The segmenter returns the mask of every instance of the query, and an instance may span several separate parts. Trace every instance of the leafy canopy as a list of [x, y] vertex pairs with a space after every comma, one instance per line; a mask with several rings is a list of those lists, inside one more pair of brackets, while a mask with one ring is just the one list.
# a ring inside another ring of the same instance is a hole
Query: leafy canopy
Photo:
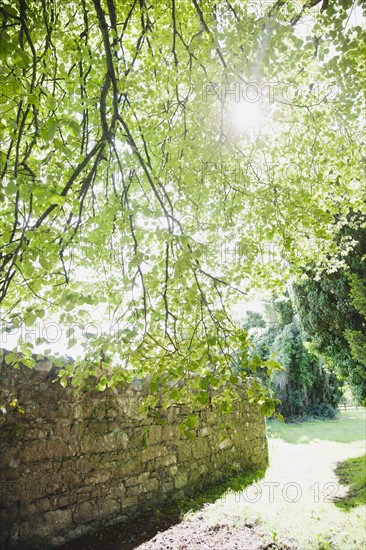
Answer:
[[[152, 406], [156, 389], [166, 387], [166, 403], [177, 401], [179, 383], [185, 382], [179, 398], [190, 397], [205, 406], [211, 401], [210, 389], [230, 382], [235, 387], [229, 366], [233, 350], [247, 347], [247, 334], [232, 322], [230, 306], [252, 288], [277, 289], [313, 259], [327, 270], [338, 266], [338, 249], [347, 250], [348, 242], [335, 243], [333, 237], [346, 222], [349, 210], [365, 211], [365, 191], [360, 154], [363, 104], [365, 33], [350, 15], [362, 11], [363, 1], [303, 2], [296, 1], [264, 3], [261, 10], [248, 1], [141, 1], [87, 0], [48, 2], [3, 0], [1, 8], [1, 119], [0, 294], [2, 322], [14, 327], [33, 327], [40, 319], [55, 318], [68, 329], [72, 344], [73, 328], [104, 317], [114, 329], [102, 331], [86, 345], [86, 360], [68, 369], [76, 387], [92, 374], [98, 377], [100, 388], [150, 373]], [[277, 251], [269, 261], [264, 250], [266, 243], [276, 243]], [[30, 346], [21, 347], [32, 364]], [[312, 20], [307, 32], [302, 31], [305, 18]]]

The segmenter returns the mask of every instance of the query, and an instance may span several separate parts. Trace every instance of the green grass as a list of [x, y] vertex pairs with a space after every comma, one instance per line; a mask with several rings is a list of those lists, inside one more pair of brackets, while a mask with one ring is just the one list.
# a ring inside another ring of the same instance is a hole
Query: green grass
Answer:
[[351, 458], [337, 464], [335, 471], [340, 483], [349, 487], [347, 495], [336, 500], [335, 503], [340, 509], [348, 510], [357, 506], [366, 504], [366, 454], [356, 458]]
[[[310, 421], [299, 424], [287, 424], [271, 421], [268, 426], [270, 457], [270, 465], [263, 479], [244, 489], [236, 488], [227, 492], [213, 504], [207, 504], [199, 512], [208, 523], [225, 523], [239, 527], [247, 523], [255, 524], [271, 543], [275, 539], [303, 550], [363, 550], [366, 546], [366, 536], [364, 522], [366, 511], [366, 504], [360, 502], [360, 493], [354, 507], [342, 507], [337, 504], [347, 495], [347, 491], [334, 472], [337, 463], [350, 459], [365, 452], [365, 440], [366, 412], [364, 408], [354, 411], [345, 411], [339, 414], [336, 420]], [[357, 487], [363, 474], [357, 469]], [[293, 499], [297, 487], [298, 499]]]
[[296, 444], [301, 443], [309, 443], [318, 440], [325, 440], [343, 443], [350, 443], [362, 440], [366, 438], [365, 417], [365, 409], [361, 408], [357, 410], [339, 412], [335, 419], [319, 420], [315, 420], [298, 423], [283, 423], [275, 421], [269, 421], [267, 427], [269, 437], [278, 438], [288, 443]]

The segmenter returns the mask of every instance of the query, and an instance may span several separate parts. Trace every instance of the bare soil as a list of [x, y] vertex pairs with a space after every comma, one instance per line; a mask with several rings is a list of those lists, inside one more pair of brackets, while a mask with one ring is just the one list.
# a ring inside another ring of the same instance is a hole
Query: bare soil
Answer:
[[123, 523], [112, 526], [70, 542], [59, 547], [60, 550], [193, 550], [295, 550], [295, 548], [279, 543], [269, 543], [264, 540], [254, 525], [250, 524], [237, 528], [224, 522], [213, 525], [206, 522], [198, 512], [189, 520], [180, 522], [178, 516], [174, 514], [167, 515], [157, 512], [156, 514], [142, 517], [129, 523]]
[[137, 550], [247, 550], [262, 550], [271, 548], [275, 548], [279, 550], [285, 549], [286, 546], [266, 544], [261, 536], [252, 525], [248, 525], [238, 528], [224, 524], [209, 525], [204, 523], [202, 518], [198, 517], [193, 520], [183, 522], [157, 535], [149, 541], [137, 547]]

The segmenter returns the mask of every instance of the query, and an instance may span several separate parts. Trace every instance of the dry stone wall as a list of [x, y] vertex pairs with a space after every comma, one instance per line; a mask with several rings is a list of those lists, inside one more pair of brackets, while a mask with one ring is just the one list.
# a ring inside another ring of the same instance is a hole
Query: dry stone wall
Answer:
[[55, 369], [48, 361], [39, 362], [34, 370], [23, 367], [15, 369], [2, 361], [0, 368], [0, 405], [3, 409], [0, 415], [0, 548], [50, 548], [104, 525], [126, 520], [168, 499], [180, 498], [185, 493], [214, 481], [218, 481], [230, 473], [267, 467], [268, 455], [264, 420], [256, 408], [244, 399], [227, 418], [227, 422], [236, 426], [236, 431], [230, 431], [226, 439], [222, 440], [217, 417], [210, 412], [200, 413], [201, 419], [194, 441], [179, 434], [177, 427], [184, 413], [178, 406], [166, 411], [163, 425], [154, 418], [140, 418], [139, 405], [145, 390], [139, 381], [121, 390], [89, 393], [76, 400], [71, 389], [62, 387], [55, 379]]

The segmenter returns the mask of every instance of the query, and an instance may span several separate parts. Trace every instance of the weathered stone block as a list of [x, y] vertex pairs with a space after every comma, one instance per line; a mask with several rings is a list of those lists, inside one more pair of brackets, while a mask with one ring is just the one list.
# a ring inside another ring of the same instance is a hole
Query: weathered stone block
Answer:
[[112, 487], [111, 488], [111, 495], [116, 499], [122, 499], [125, 497], [126, 493], [126, 488], [124, 484], [120, 482]]
[[86, 501], [78, 504], [74, 509], [72, 516], [73, 522], [78, 523], [86, 523], [98, 518], [99, 514], [98, 505], [96, 502], [90, 502]]
[[111, 478], [111, 473], [107, 469], [102, 471], [98, 470], [97, 470], [88, 475], [85, 480], [88, 484], [98, 484], [103, 483], [107, 481]]
[[123, 498], [121, 501], [122, 509], [126, 509], [131, 508], [137, 505], [139, 500], [137, 495], [134, 495]]
[[167, 449], [165, 446], [161, 445], [153, 445], [143, 449], [140, 455], [142, 463], [143, 463], [154, 460], [158, 457], [165, 456], [167, 453]]
[[111, 496], [107, 496], [99, 501], [99, 510], [98, 519], [108, 518], [106, 519], [111, 518], [115, 516], [121, 512], [122, 508], [121, 501], [115, 499]]
[[67, 444], [61, 440], [53, 439], [52, 441], [50, 440], [41, 441], [37, 442], [33, 442], [28, 445], [24, 447], [22, 455], [22, 461], [25, 462], [31, 461], [32, 462], [36, 462], [44, 460], [61, 459], [61, 458], [69, 456], [69, 450]]
[[183, 472], [178, 472], [180, 473], [177, 473], [174, 479], [174, 486], [176, 489], [180, 489], [188, 484], [188, 477], [187, 473]]
[[162, 440], [162, 426], [158, 425], [152, 425], [149, 429], [147, 433], [148, 434], [148, 438], [150, 445], [154, 445], [160, 443]]
[[162, 427], [162, 434], [161, 436], [163, 441], [167, 442], [172, 440], [176, 440], [178, 438], [179, 432], [176, 424], [172, 424], [174, 425], [167, 425]]
[[159, 482], [157, 478], [153, 478], [145, 481], [142, 485], [142, 490], [144, 493], [149, 492], [153, 492], [158, 490], [159, 486]]
[[142, 486], [141, 484], [139, 485], [133, 485], [126, 487], [126, 497], [134, 496], [135, 495], [139, 497], [142, 493]]
[[150, 472], [144, 472], [136, 476], [132, 476], [126, 479], [124, 484], [125, 484], [126, 487], [133, 485], [138, 485], [142, 483], [146, 482], [150, 475]]
[[[72, 525], [72, 514], [71, 509], [66, 509], [62, 510], [57, 510], [48, 512], [29, 521], [22, 523], [18, 528], [18, 533], [19, 539], [24, 541], [30, 538], [36, 538], [45, 539], [53, 534], [53, 532], [58, 532]], [[32, 545], [34, 549], [37, 547]]]
[[192, 449], [192, 454], [194, 459], [199, 459], [209, 454], [209, 445], [208, 441], [204, 438], [198, 438], [193, 442]]
[[155, 462], [156, 466], [162, 467], [161, 466], [165, 467], [173, 465], [177, 463], [177, 457], [173, 454], [170, 455], [162, 456], [157, 457]]
[[179, 446], [177, 454], [178, 460], [178, 462], [184, 462], [190, 460], [192, 456], [192, 446], [190, 441], [185, 441], [183, 440]]

